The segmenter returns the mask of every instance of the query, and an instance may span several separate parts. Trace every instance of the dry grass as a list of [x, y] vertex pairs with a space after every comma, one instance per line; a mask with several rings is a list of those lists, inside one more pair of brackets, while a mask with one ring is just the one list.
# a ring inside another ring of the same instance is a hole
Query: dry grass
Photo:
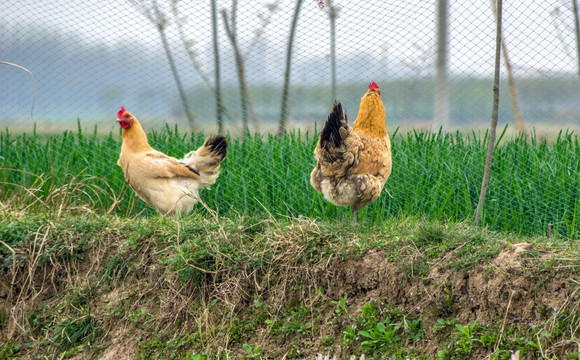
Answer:
[[103, 208], [104, 204], [112, 202], [106, 213], [111, 214], [120, 201], [115, 192], [106, 181], [97, 177], [80, 173], [69, 176], [65, 179], [50, 179], [56, 175], [50, 174], [43, 174], [39, 175], [18, 169], [0, 169], [0, 171], [20, 173], [33, 179], [30, 186], [24, 186], [16, 183], [0, 182], [0, 184], [12, 188], [11, 193], [0, 202], [0, 211], [12, 214], [18, 213], [22, 215], [30, 213], [45, 213], [57, 219], [64, 215], [77, 214], [91, 214], [95, 208]]

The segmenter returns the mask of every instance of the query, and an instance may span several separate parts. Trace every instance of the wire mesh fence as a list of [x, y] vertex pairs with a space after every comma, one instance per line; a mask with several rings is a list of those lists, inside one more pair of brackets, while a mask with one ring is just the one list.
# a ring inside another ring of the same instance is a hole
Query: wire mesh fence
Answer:
[[[122, 174], [115, 164], [121, 141], [114, 115], [122, 104], [138, 118], [152, 137], [152, 146], [179, 157], [201, 141], [194, 133], [229, 133], [234, 143], [217, 185], [204, 196], [223, 211], [254, 212], [265, 210], [284, 215], [335, 216], [337, 212], [309, 187], [308, 176], [313, 165], [314, 129], [323, 125], [334, 99], [340, 100], [352, 120], [369, 81], [378, 82], [387, 112], [387, 127], [396, 135], [393, 143], [394, 169], [386, 191], [366, 215], [378, 217], [402, 212], [457, 219], [470, 218], [475, 206], [483, 167], [485, 134], [470, 131], [486, 129], [491, 115], [495, 33], [495, 20], [492, 3], [465, 0], [433, 1], [230, 1], [142, 0], [98, 2], [6, 1], [1, 23], [0, 60], [25, 67], [34, 75], [35, 87], [29, 74], [16, 66], [0, 65], [0, 127], [7, 129], [1, 140], [0, 168], [30, 171], [38, 176], [60, 167], [63, 175], [79, 163], [86, 174], [106, 179], [116, 194], [123, 192]], [[573, 0], [505, 1], [499, 125], [508, 127], [494, 167], [488, 200], [486, 223], [505, 229], [533, 233], [544, 232], [554, 224], [563, 234], [575, 234], [573, 223], [577, 218], [579, 149], [574, 132], [580, 128], [580, 83], [577, 27]], [[282, 139], [260, 134], [243, 140], [244, 131], [278, 134], [282, 122], [284, 129], [301, 129]], [[123, 214], [144, 210], [128, 191], [124, 199]], [[5, 182], [28, 185], [22, 174], [4, 170]], [[62, 135], [63, 130], [80, 128], [85, 134], [82, 141]], [[31, 134], [34, 129], [38, 143], [16, 137], [21, 133]], [[441, 127], [447, 132], [436, 135], [417, 131]], [[194, 134], [175, 139], [175, 127]], [[531, 136], [511, 138], [512, 134], [524, 129]], [[47, 142], [45, 133], [60, 134]], [[11, 187], [4, 185], [5, 200]], [[456, 129], [469, 136], [453, 134]], [[35, 147], [34, 155], [25, 153]]]

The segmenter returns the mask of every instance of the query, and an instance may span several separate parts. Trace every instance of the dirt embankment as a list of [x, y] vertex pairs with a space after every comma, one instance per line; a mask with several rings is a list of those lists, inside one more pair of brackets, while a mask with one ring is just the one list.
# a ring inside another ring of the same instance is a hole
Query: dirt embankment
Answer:
[[[335, 321], [337, 316], [356, 317], [367, 302], [378, 299], [399, 311], [403, 318], [419, 320], [422, 327], [413, 340], [400, 341], [396, 346], [413, 346], [413, 353], [432, 358], [448, 343], [450, 331], [437, 333], [433, 330], [440, 318], [466, 325], [474, 321], [481, 324], [499, 323], [501, 331], [508, 326], [529, 326], [542, 323], [545, 329], [559, 317], [578, 312], [576, 272], [558, 264], [559, 260], [553, 253], [537, 251], [532, 243], [506, 243], [498, 253], [467, 270], [455, 267], [461, 244], [437, 258], [429, 258], [418, 248], [411, 257], [401, 258], [372, 246], [355, 256], [336, 256], [336, 239], [311, 225], [283, 228], [286, 239], [275, 233], [248, 235], [235, 243], [234, 235], [228, 235], [222, 242], [214, 240], [229, 230], [210, 225], [214, 235], [208, 236], [207, 243], [178, 243], [178, 232], [170, 246], [153, 238], [134, 245], [129, 237], [116, 230], [82, 250], [68, 251], [65, 261], [57, 262], [49, 260], [35, 267], [34, 247], [20, 251], [21, 258], [32, 260], [2, 271], [0, 278], [0, 337], [7, 344], [34, 344], [16, 354], [21, 358], [33, 358], [40, 355], [63, 356], [76, 359], [152, 358], [162, 358], [168, 353], [184, 356], [196, 351], [215, 355], [216, 351], [226, 351], [238, 359], [249, 354], [244, 344], [260, 345], [260, 357], [274, 359], [285, 357], [312, 358], [319, 353], [333, 353], [343, 357], [362, 351], [354, 340], [349, 345], [344, 340], [345, 327]], [[567, 339], [540, 351], [546, 354], [560, 354], [570, 350]], [[82, 323], [91, 330], [72, 340], [66, 326]], [[479, 359], [490, 354], [490, 349], [474, 346], [467, 358]], [[337, 313], [337, 303], [348, 298], [347, 313]], [[256, 240], [273, 241], [266, 246], [257, 246]], [[529, 352], [522, 358], [531, 359], [539, 353]], [[319, 255], [323, 245], [329, 256]], [[401, 330], [399, 338], [411, 336]]]
[[409, 281], [404, 280], [405, 276], [398, 263], [387, 260], [383, 252], [377, 251], [370, 252], [362, 259], [348, 261], [330, 270], [321, 278], [327, 285], [328, 295], [334, 298], [339, 298], [347, 294], [351, 298], [365, 300], [384, 297], [396, 306], [419, 312], [439, 307], [445, 302], [454, 304], [457, 320], [463, 323], [475, 320], [483, 322], [505, 317], [522, 322], [533, 322], [543, 318], [544, 307], [555, 309], [563, 305], [575, 289], [570, 286], [570, 274], [564, 271], [560, 273], [553, 270], [550, 275], [546, 269], [546, 279], [539, 278], [539, 273], [526, 268], [527, 260], [521, 258], [522, 253], [533, 246], [527, 243], [518, 243], [510, 246], [503, 251], [490, 263], [467, 272], [458, 272], [446, 268], [444, 263], [435, 264], [430, 270], [428, 279]]

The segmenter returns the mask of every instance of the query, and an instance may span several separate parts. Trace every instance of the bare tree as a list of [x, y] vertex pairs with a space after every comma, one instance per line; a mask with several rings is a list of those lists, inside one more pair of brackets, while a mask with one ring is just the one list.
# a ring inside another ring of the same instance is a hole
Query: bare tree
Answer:
[[333, 4], [332, 0], [328, 0], [328, 13], [330, 24], [330, 51], [331, 73], [331, 87], [332, 99], [333, 101], [337, 99], [336, 90], [336, 21], [340, 8]]
[[[566, 40], [565, 33], [572, 30], [573, 31], [571, 26], [565, 22], [562, 16], [561, 6], [556, 5], [550, 13], [551, 20], [554, 27], [556, 31], [556, 36], [562, 47], [564, 54], [571, 59], [574, 59], [573, 52], [570, 47]], [[560, 1], [564, 9], [567, 7], [563, 4], [563, 1]]]
[[193, 114], [190, 110], [185, 92], [172, 55], [166, 34], [166, 29], [168, 21], [164, 14], [160, 11], [157, 0], [152, 0], [150, 7], [146, 2], [146, 0], [129, 0], [132, 5], [138, 10], [142, 12], [146, 17], [150, 21], [154, 24], [160, 36], [165, 53], [167, 57], [174, 80], [176, 84], [183, 108], [191, 128], [194, 128], [194, 119]]
[[436, 70], [435, 87], [434, 110], [434, 128], [448, 127], [449, 123], [449, 91], [447, 69], [448, 71], [448, 15], [449, 5], [448, 0], [438, 0], [437, 27], [437, 47]]
[[273, 3], [265, 5], [268, 12], [265, 16], [259, 13], [259, 17], [261, 20], [260, 26], [255, 32], [255, 36], [250, 43], [247, 49], [247, 55], [251, 52], [259, 39], [265, 32], [266, 27], [271, 23], [271, 19], [274, 14], [279, 8], [279, 4], [281, 0], [277, 0]]
[[279, 123], [278, 136], [283, 136], [285, 132], [288, 116], [288, 101], [289, 89], [290, 75], [292, 54], [292, 50], [294, 42], [295, 33], [297, 25], [299, 14], [303, 0], [297, 0], [296, 3], [291, 25], [286, 57], [286, 66], [284, 74], [284, 80], [281, 104], [281, 113]]
[[214, 93], [215, 93], [214, 87], [207, 73], [203, 71], [202, 66], [197, 59], [197, 53], [194, 48], [195, 41], [188, 39], [186, 35], [184, 30], [183, 25], [186, 21], [186, 17], [181, 16], [180, 12], [177, 6], [180, 0], [170, 0], [171, 9], [173, 16], [174, 21], [176, 25], [180, 39], [185, 50], [189, 58], [193, 65], [194, 69], [198, 74], [206, 86]]
[[[510, 91], [510, 94], [515, 121], [517, 130], [521, 132], [524, 130], [524, 122], [523, 117], [520, 110], [518, 96], [511, 62], [508, 55], [507, 46], [504, 37], [502, 33], [501, 40], [501, 49], [503, 56], [507, 71], [508, 79], [508, 87]], [[493, 11], [494, 17], [497, 18], [496, 0], [491, 0], [491, 7]]]
[[[181, 15], [181, 13], [178, 7], [179, 0], [170, 0], [172, 15], [173, 13], [173, 19], [175, 23], [183, 46], [192, 64], [194, 69], [200, 77], [202, 81], [211, 92], [217, 102], [218, 93], [208, 73], [203, 69], [202, 65], [198, 60], [198, 53], [194, 47], [196, 43], [193, 39], [188, 38], [184, 30], [184, 25], [187, 21], [187, 17]], [[229, 114], [225, 105], [220, 101], [221, 104], [222, 114], [228, 121], [233, 122], [233, 117]], [[219, 92], [219, 96], [221, 97], [221, 92]]]
[[219, 51], [217, 30], [218, 26], [217, 19], [217, 9], [216, 0], [211, 0], [211, 8], [212, 30], [212, 34], [214, 54], [215, 83], [216, 114], [218, 129], [218, 133], [222, 134], [224, 130], [223, 127], [223, 115], [222, 98], [221, 89], [220, 68]]
[[563, 8], [572, 12], [572, 16], [574, 20], [574, 24], [572, 25], [567, 23], [562, 17], [561, 7], [557, 4], [550, 13], [552, 24], [556, 31], [556, 35], [561, 45], [566, 56], [574, 61], [574, 57], [573, 52], [570, 48], [569, 44], [567, 43], [565, 33], [569, 31], [573, 32], [574, 34], [576, 44], [576, 58], [578, 75], [580, 76], [580, 24], [578, 10], [578, 4], [577, 0], [571, 0], [569, 7], [566, 4], [568, 0], [559, 0]]
[[495, 68], [493, 90], [493, 104], [491, 124], [489, 140], [481, 188], [480, 195], [475, 214], [475, 224], [480, 226], [481, 220], [481, 215], [484, 204], [488, 187], [495, 144], [498, 119], [499, 97], [500, 64], [502, 35], [502, 0], [497, 0], [496, 21], [496, 39]]
[[250, 89], [247, 82], [243, 56], [240, 50], [237, 39], [236, 19], [237, 11], [237, 0], [232, 0], [231, 27], [228, 19], [226, 10], [222, 9], [221, 13], [225, 26], [226, 33], [233, 49], [235, 58], [238, 76], [240, 92], [240, 96], [242, 115], [242, 124], [244, 133], [248, 131], [248, 113], [247, 109], [249, 106], [253, 122], [256, 132], [258, 129], [258, 119], [256, 114]]
[[[243, 91], [248, 95], [240, 95], [248, 101], [243, 101], [242, 106], [247, 103], [251, 114], [255, 129], [258, 130], [259, 122], [255, 109], [249, 86], [246, 81], [244, 59], [248, 57], [257, 41], [265, 32], [266, 27], [270, 24], [272, 16], [279, 7], [280, 0], [265, 6], [268, 11], [265, 15], [260, 14], [259, 19], [261, 20], [259, 28], [255, 31], [255, 35], [247, 49], [246, 53], [242, 54], [241, 48], [238, 46], [236, 25], [237, 1], [233, 0], [232, 6], [233, 12], [231, 16], [232, 20], [231, 28], [227, 18], [224, 18], [227, 36], [231, 42], [232, 36], [235, 42], [234, 51], [237, 61], [241, 59], [242, 61], [236, 64], [241, 64], [241, 73], [243, 78], [242, 82], [246, 84]], [[169, 0], [174, 21], [176, 25], [180, 38], [182, 44], [192, 64], [194, 69], [204, 83], [214, 96], [216, 100], [216, 104], [220, 103], [218, 114], [218, 120], [220, 115], [231, 122], [235, 121], [221, 100], [221, 92], [216, 89], [210, 76], [204, 69], [198, 58], [199, 53], [195, 50], [196, 41], [188, 37], [184, 29], [184, 24], [188, 22], [188, 17], [183, 15], [181, 10], [178, 5], [182, 0]], [[218, 65], [214, 64], [218, 74], [220, 73], [219, 64], [219, 53], [218, 56]], [[242, 113], [247, 117], [247, 111], [243, 110]], [[243, 127], [247, 129], [247, 119]], [[240, 67], [237, 72], [240, 74]], [[216, 84], [221, 81], [217, 80]]]
[[575, 28], [575, 32], [577, 55], [577, 69], [579, 77], [580, 77], [580, 29], [579, 10], [577, 0], [571, 0], [572, 2], [572, 9], [574, 18]]

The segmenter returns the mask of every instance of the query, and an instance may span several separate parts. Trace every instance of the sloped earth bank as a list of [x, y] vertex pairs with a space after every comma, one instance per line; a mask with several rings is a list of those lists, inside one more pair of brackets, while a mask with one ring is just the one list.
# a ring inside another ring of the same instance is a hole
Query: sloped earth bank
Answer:
[[398, 219], [380, 226], [321, 224], [300, 218], [281, 225], [275, 220], [239, 219], [235, 221], [197, 218], [176, 221], [160, 218], [129, 220], [109, 217], [50, 219], [9, 216], [1, 221], [0, 336], [2, 347], [0, 359], [64, 359], [181, 359], [314, 358], [319, 354], [347, 358], [364, 354], [367, 358], [424, 359], [509, 359], [513, 354], [521, 359], [578, 359], [580, 318], [578, 292], [580, 261], [575, 239], [526, 238], [491, 233], [462, 224], [438, 224], [415, 219]]

